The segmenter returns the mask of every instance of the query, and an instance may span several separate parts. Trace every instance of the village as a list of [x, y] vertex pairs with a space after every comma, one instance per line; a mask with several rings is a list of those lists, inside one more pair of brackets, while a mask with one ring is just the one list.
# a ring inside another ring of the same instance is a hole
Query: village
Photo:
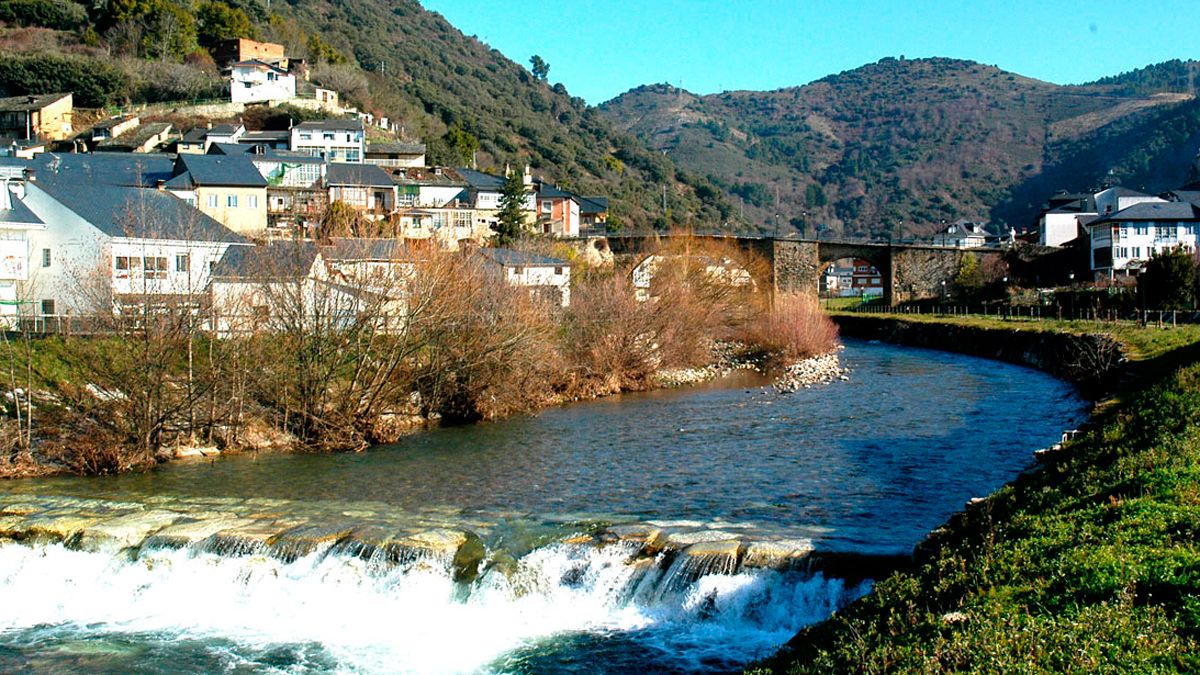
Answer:
[[[471, 254], [510, 285], [526, 287], [560, 307], [570, 304], [571, 260], [511, 246], [510, 236], [498, 236], [506, 189], [519, 204], [521, 235], [570, 240], [607, 234], [608, 198], [580, 194], [534, 175], [528, 167], [505, 167], [504, 176], [464, 167], [427, 166], [424, 143], [406, 138], [396, 121], [341, 106], [339, 92], [310, 85], [305, 60], [286, 57], [283, 45], [233, 38], [212, 51], [228, 77], [229, 103], [204, 107], [212, 115], [234, 119], [250, 107], [287, 105], [324, 115], [279, 129], [249, 129], [239, 121], [211, 122], [183, 131], [161, 121], [144, 122], [136, 111], [106, 117], [78, 130], [71, 92], [0, 98], [0, 256], [0, 315], [11, 326], [18, 317], [39, 317], [43, 327], [98, 311], [85, 279], [103, 270], [117, 307], [140, 299], [203, 295], [219, 315], [263, 316], [263, 279], [302, 281], [330, 289], [364, 281], [364, 274], [406, 274], [427, 249]], [[982, 251], [1023, 247], [1085, 250], [1087, 263], [1069, 271], [1069, 278], [1111, 284], [1132, 281], [1152, 256], [1176, 248], [1194, 252], [1200, 227], [1200, 181], [1157, 196], [1115, 186], [1089, 194], [1061, 193], [1051, 196], [1036, 223], [1020, 231], [966, 219], [943, 225], [926, 243], [936, 246]], [[868, 260], [849, 258], [829, 264], [820, 278], [821, 295], [874, 298], [884, 291], [882, 275]], [[640, 298], [647, 297], [647, 268], [633, 274]]]

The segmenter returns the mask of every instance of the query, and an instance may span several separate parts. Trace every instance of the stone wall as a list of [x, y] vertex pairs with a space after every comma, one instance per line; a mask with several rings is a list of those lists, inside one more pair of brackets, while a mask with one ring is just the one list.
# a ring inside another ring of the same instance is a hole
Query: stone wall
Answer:
[[844, 336], [878, 340], [901, 345], [942, 350], [989, 358], [1036, 368], [1076, 385], [1085, 396], [1098, 398], [1113, 391], [1118, 382], [1125, 356], [1123, 345], [1106, 334], [1071, 334], [1053, 331], [1009, 329], [962, 325], [948, 322], [910, 321], [900, 318], [862, 315], [840, 315], [833, 317]]

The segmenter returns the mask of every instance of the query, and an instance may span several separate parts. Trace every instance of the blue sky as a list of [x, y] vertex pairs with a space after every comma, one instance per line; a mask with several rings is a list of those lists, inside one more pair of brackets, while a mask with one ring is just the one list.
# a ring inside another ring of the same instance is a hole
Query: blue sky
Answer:
[[1200, 57], [1192, 2], [1009, 0], [1005, 1], [865, 0], [838, 3], [831, 0], [567, 0], [528, 4], [486, 0], [421, 0], [426, 8], [440, 13], [464, 33], [474, 35], [524, 66], [535, 52], [550, 64], [549, 81], [562, 83], [574, 94], [595, 105], [640, 84], [669, 82], [701, 94], [736, 89], [772, 89], [801, 84], [889, 56], [946, 56], [982, 62], [1024, 75], [1062, 84], [1084, 82], [1170, 59]]

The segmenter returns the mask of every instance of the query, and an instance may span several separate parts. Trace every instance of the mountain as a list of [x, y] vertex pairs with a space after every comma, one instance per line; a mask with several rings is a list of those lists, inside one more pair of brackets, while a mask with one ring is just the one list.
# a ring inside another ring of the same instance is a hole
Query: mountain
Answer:
[[939, 58], [910, 60], [890, 58], [801, 86], [766, 92], [737, 91], [701, 96], [667, 85], [641, 86], [599, 106], [608, 118], [691, 171], [711, 178], [737, 201], [746, 218], [766, 229], [793, 227], [810, 236], [821, 230], [858, 235], [926, 234], [958, 218], [982, 219], [1023, 228], [1031, 224], [1044, 200], [1058, 189], [1079, 190], [1115, 184], [1157, 192], [1179, 186], [1200, 146], [1200, 105], [1195, 97], [1198, 63], [1171, 61], [1079, 86], [1059, 86], [968, 61]]
[[[89, 92], [83, 105], [98, 107], [115, 103], [220, 96], [222, 85], [203, 46], [228, 37], [253, 37], [285, 44], [288, 54], [310, 60], [314, 80], [338, 89], [349, 102], [401, 122], [408, 137], [428, 142], [430, 160], [460, 165], [473, 159], [481, 169], [496, 170], [529, 162], [537, 174], [582, 193], [610, 196], [611, 221], [631, 227], [715, 226], [731, 216], [731, 204], [713, 184], [679, 169], [670, 158], [651, 150], [559, 85], [546, 82], [473, 37], [465, 36], [441, 16], [425, 10], [416, 0], [292, 0], [269, 3], [252, 0], [130, 0], [78, 3], [67, 0], [0, 0], [0, 91], [17, 96], [36, 86]], [[195, 83], [188, 91], [181, 91], [183, 83]]]

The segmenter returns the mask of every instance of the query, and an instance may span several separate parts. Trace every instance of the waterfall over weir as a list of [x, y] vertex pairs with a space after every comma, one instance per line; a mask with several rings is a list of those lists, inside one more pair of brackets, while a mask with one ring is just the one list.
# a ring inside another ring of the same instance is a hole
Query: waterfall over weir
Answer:
[[[510, 550], [487, 547], [475, 532], [444, 528], [409, 530], [376, 520], [361, 526], [348, 519], [318, 521], [283, 509], [272, 512], [251, 505], [206, 512], [198, 504], [140, 505], [76, 499], [0, 498], [0, 668], [128, 670], [164, 659], [157, 670], [205, 672], [241, 668], [279, 672], [511, 672], [572, 668], [556, 657], [549, 666], [539, 662], [568, 640], [579, 671], [638, 669], [691, 671], [733, 667], [771, 652], [802, 626], [825, 616], [868, 590], [870, 581], [849, 582], [804, 568], [802, 542], [744, 542], [712, 529], [686, 532], [644, 524], [610, 527]], [[23, 645], [37, 645], [37, 652], [24, 655]]]

